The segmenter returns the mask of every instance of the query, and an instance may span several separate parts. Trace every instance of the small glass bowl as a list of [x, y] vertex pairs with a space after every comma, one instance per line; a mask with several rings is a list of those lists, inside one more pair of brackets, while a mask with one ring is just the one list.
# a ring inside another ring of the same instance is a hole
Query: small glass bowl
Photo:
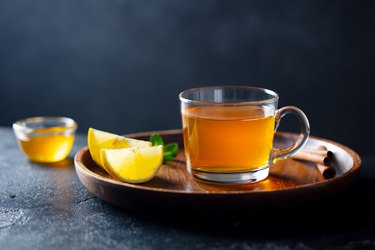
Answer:
[[57, 162], [66, 158], [71, 151], [74, 141], [77, 125], [75, 121], [69, 118], [63, 117], [32, 117], [34, 118], [29, 118], [18, 121], [13, 124], [13, 129], [19, 145], [24, 154], [31, 160], [36, 162], [47, 163]]

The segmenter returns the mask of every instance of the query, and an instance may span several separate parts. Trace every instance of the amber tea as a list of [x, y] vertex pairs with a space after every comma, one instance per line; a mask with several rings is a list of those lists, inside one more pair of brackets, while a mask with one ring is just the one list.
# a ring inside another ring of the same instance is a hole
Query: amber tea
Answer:
[[[246, 86], [213, 86], [191, 89], [181, 92], [179, 96], [180, 100], [187, 171], [197, 180], [219, 183], [232, 184], [250, 183], [260, 181], [268, 177], [270, 167], [274, 160], [286, 158], [294, 154], [304, 146], [309, 136], [309, 124], [307, 118], [301, 110], [295, 107], [289, 106], [277, 109], [278, 95], [274, 91], [261, 88]], [[295, 114], [300, 121], [301, 131], [300, 135], [294, 143], [286, 148], [273, 148], [273, 140], [275, 129], [285, 114]]]
[[190, 159], [191, 168], [206, 171], [243, 171], [260, 168], [268, 166], [273, 140], [275, 119], [270, 109], [259, 107], [243, 107], [191, 107], [185, 110], [183, 117], [183, 127], [185, 150]]

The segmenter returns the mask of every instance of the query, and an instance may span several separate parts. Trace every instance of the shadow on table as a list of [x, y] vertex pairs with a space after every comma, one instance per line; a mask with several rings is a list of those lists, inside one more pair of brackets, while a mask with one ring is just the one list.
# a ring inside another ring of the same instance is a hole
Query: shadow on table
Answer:
[[54, 169], [66, 168], [70, 168], [74, 167], [74, 157], [70, 156], [69, 156], [65, 159], [57, 162], [49, 163], [41, 163], [30, 161], [30, 166], [35, 167], [56, 168]]
[[268, 238], [272, 237], [279, 238], [288, 236], [293, 237], [306, 235], [313, 236], [314, 234], [323, 235], [328, 235], [332, 233], [349, 232], [374, 228], [375, 222], [375, 201], [371, 190], [375, 190], [375, 184], [373, 180], [362, 178], [353, 190], [340, 194], [333, 198], [324, 200], [318, 202], [301, 204], [291, 208], [273, 207], [265, 208], [264, 210], [255, 212], [250, 209], [246, 211], [221, 212], [219, 206], [216, 211], [208, 211], [200, 213], [185, 211], [155, 211], [151, 213], [129, 211], [133, 214], [140, 220], [168, 227], [174, 227], [193, 232], [196, 234], [202, 232], [219, 236], [230, 236], [244, 238], [254, 237], [258, 239], [263, 237]]

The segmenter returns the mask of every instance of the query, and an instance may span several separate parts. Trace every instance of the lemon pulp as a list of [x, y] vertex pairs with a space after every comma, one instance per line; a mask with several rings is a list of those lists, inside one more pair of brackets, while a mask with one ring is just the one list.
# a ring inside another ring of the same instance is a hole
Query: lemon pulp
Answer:
[[118, 149], [101, 149], [101, 156], [104, 167], [111, 175], [125, 182], [136, 183], [146, 182], [154, 177], [162, 164], [163, 160], [163, 146], [159, 145], [160, 146], [146, 147], [138, 147]]
[[101, 154], [101, 149], [117, 149], [135, 147], [151, 147], [151, 143], [147, 141], [138, 140], [121, 136], [114, 134], [90, 128], [89, 127], [88, 136], [88, 147], [92, 158], [96, 164], [102, 167], [106, 170], [102, 163]]

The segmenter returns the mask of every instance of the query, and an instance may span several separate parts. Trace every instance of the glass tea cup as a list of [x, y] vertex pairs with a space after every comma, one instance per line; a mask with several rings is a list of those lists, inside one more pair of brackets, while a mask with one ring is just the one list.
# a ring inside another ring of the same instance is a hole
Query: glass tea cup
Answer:
[[[184, 91], [179, 95], [181, 108], [185, 152], [188, 172], [197, 180], [219, 183], [236, 184], [257, 182], [269, 177], [269, 168], [274, 160], [286, 158], [294, 154], [304, 146], [308, 139], [310, 131], [308, 119], [300, 109], [290, 106], [277, 109], [279, 95], [273, 91], [261, 88], [244, 86], [218, 86], [197, 88]], [[282, 117], [287, 114], [295, 114], [300, 122], [301, 132], [294, 144], [286, 148], [274, 148], [273, 143], [273, 138]]]
[[43, 163], [49, 163], [61, 161], [67, 157], [71, 150], [74, 142], [75, 134], [77, 127], [77, 125], [75, 121], [69, 118], [63, 117], [32, 117], [34, 118], [29, 118], [18, 121], [13, 124], [13, 129], [21, 149], [26, 156], [32, 161]]

